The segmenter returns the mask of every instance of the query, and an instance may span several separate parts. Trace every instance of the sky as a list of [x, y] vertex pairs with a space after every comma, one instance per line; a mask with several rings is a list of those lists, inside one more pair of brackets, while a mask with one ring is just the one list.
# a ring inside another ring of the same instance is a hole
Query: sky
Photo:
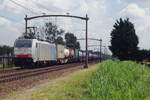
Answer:
[[[69, 13], [71, 15], [81, 16], [85, 17], [86, 13], [87, 14], [90, 20], [89, 19], [88, 28], [88, 37], [93, 38], [102, 39], [103, 41], [103, 45], [105, 46], [109, 46], [110, 44], [110, 34], [113, 28], [113, 26], [117, 19], [122, 18], [129, 18], [130, 20], [135, 26], [136, 33], [139, 38], [139, 44], [138, 46], [142, 49], [150, 49], [149, 38], [150, 40], [150, 0], [0, 0], [0, 45], [8, 45], [13, 46], [15, 39], [21, 35], [24, 31], [24, 19], [25, 15], [28, 15], [29, 17], [38, 15], [47, 14], [65, 14]], [[79, 38], [84, 38], [85, 36], [85, 22], [78, 19], [66, 18], [44, 18], [40, 19], [37, 19], [29, 22], [29, 25], [37, 25], [37, 27], [40, 27], [44, 22], [51, 21], [68, 32], [74, 32], [78, 39]], [[94, 41], [89, 41], [89, 45], [98, 44], [98, 42]], [[81, 41], [81, 47], [85, 47], [84, 43], [85, 42]], [[16, 5], [13, 1], [17, 2], [17, 4]], [[24, 7], [20, 7], [20, 5], [22, 6]]]

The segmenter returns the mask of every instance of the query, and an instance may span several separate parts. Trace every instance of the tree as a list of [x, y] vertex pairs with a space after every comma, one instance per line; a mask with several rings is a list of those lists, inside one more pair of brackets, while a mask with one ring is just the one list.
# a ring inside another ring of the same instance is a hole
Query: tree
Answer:
[[62, 37], [60, 36], [58, 37], [57, 38], [55, 42], [58, 44], [60, 44], [64, 45], [65, 43]]
[[80, 49], [80, 43], [78, 42], [77, 41], [76, 35], [75, 37], [74, 34], [70, 33], [66, 33], [65, 36], [66, 43], [66, 47], [76, 49], [74, 48], [79, 49]]
[[50, 22], [46, 23], [45, 22], [45, 26], [46, 40], [49, 42], [55, 42], [57, 35], [62, 35], [64, 32], [65, 31], [61, 29], [59, 30], [57, 26]]
[[136, 60], [139, 61], [147, 60], [150, 61], [150, 50], [143, 49], [141, 50], [137, 50], [139, 51], [135, 54], [136, 56]]
[[4, 45], [2, 46], [0, 46], [0, 56], [8, 55], [11, 54], [12, 56], [13, 52], [13, 47], [8, 46]]
[[57, 35], [61, 35], [64, 34], [65, 31], [63, 29], [59, 29], [58, 31], [57, 29]]
[[78, 42], [76, 42], [76, 47], [75, 45], [76, 49], [80, 49], [80, 43]]
[[124, 20], [121, 17], [120, 20], [117, 20], [113, 27], [114, 27], [114, 28], [111, 33], [111, 43], [110, 50], [112, 51], [113, 55], [113, 56], [117, 57], [121, 60], [131, 60], [135, 59], [134, 56], [138, 49], [137, 44], [138, 46], [139, 40], [138, 42], [138, 38], [135, 32], [134, 26], [129, 20], [129, 18], [128, 18]]
[[144, 49], [142, 50], [138, 50], [138, 53], [135, 54], [138, 54], [137, 58], [139, 61], [148, 60], [149, 51]]
[[27, 34], [25, 33], [22, 34], [24, 35], [18, 38], [32, 39], [36, 39], [36, 35], [35, 31], [36, 27], [28, 27], [27, 30]]

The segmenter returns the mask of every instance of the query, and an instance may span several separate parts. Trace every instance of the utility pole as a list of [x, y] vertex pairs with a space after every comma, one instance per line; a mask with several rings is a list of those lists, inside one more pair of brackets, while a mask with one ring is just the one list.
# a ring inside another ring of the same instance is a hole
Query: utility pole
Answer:
[[99, 55], [100, 59], [100, 63], [102, 60], [102, 39], [98, 40], [100, 41], [100, 51]]
[[27, 14], [25, 17], [25, 36], [27, 36], [27, 24], [28, 26], [27, 19]]
[[[99, 41], [101, 43], [98, 45], [87, 45], [88, 47], [95, 46], [99, 46], [100, 47], [98, 55], [101, 62], [102, 58], [102, 39], [89, 38], [88, 39], [88, 40], [92, 40]], [[86, 38], [78, 38], [80, 39], [76, 39], [79, 40], [86, 40]], [[86, 61], [85, 64], [86, 66]], [[88, 50], [87, 49], [87, 51], [88, 51]]]
[[86, 53], [85, 64], [84, 68], [88, 68], [88, 17], [86, 13], [86, 44], [85, 49], [86, 47]]

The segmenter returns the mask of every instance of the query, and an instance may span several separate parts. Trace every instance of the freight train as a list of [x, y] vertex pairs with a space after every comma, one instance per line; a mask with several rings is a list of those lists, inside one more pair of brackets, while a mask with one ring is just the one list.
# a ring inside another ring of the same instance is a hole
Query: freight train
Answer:
[[[15, 58], [14, 59], [14, 63], [16, 66], [33, 65], [44, 65], [59, 64], [63, 64], [65, 63], [78, 61], [83, 60], [85, 56], [85, 52], [81, 51], [77, 49], [75, 49], [67, 48], [63, 45], [53, 43], [45, 42], [47, 41], [42, 41], [35, 39], [17, 39], [14, 44], [14, 54]], [[89, 54], [91, 57], [98, 58], [98, 55], [94, 54]]]

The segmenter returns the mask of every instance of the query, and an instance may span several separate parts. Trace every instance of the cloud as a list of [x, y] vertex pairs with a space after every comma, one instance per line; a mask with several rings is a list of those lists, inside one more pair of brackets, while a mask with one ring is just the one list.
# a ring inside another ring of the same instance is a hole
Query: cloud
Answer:
[[117, 0], [117, 3], [120, 4], [123, 2], [121, 0]]
[[135, 3], [130, 3], [132, 4], [128, 4], [126, 8], [125, 8], [120, 12], [120, 16], [127, 17], [129, 17], [133, 23], [134, 23], [137, 34], [139, 36], [139, 40], [140, 40], [139, 46], [143, 48], [149, 48], [150, 44], [149, 46], [149, 43], [147, 43], [147, 39], [148, 41], [150, 36], [149, 32], [150, 24], [150, 19], [149, 21], [150, 17], [150, 13], [145, 8], [141, 7]]
[[136, 17], [141, 17], [141, 18], [145, 17], [146, 13], [144, 9], [140, 8], [137, 4], [133, 3], [132, 3], [130, 4], [129, 4], [126, 8], [121, 11], [121, 13], [123, 13]]
[[[13, 3], [9, 0], [0, 0], [0, 16], [5, 16], [4, 19], [0, 18], [0, 32], [1, 30], [0, 36], [3, 37], [0, 41], [0, 43], [3, 43], [12, 44], [13, 39], [15, 40], [19, 34], [20, 35], [24, 30], [24, 18], [25, 14], [28, 14], [28, 16], [32, 16], [36, 15], [32, 13], [28, 10], [29, 9], [39, 14], [40, 16], [42, 13], [51, 14], [63, 14], [70, 13], [70, 15], [85, 16], [87, 12], [90, 19], [88, 24], [89, 28], [88, 33], [89, 31], [89, 37], [98, 38], [102, 38], [104, 43], [108, 45], [109, 45], [110, 37], [110, 33], [114, 23], [117, 18], [122, 17], [129, 17], [131, 21], [135, 24], [135, 27], [137, 31], [137, 33], [140, 38], [140, 46], [142, 47], [149, 48], [148, 44], [145, 40], [148, 40], [148, 35], [149, 30], [150, 26], [150, 23], [149, 18], [150, 20], [149, 0], [114, 0], [116, 1], [109, 0], [111, 1], [105, 0], [53, 0], [12, 0], [26, 7], [28, 9], [25, 9], [20, 7]], [[71, 19], [63, 18], [41, 18], [43, 19], [34, 20], [30, 22], [29, 21], [29, 25], [39, 25], [47, 21], [52, 21], [58, 25], [58, 26], [63, 28], [68, 31], [73, 32], [74, 32], [77, 37], [83, 37], [84, 39], [85, 33], [85, 22], [77, 19], [69, 18]], [[13, 37], [10, 42], [5, 40], [9, 39], [6, 37], [13, 33]], [[83, 41], [82, 46], [83, 47], [85, 47]], [[146, 39], [144, 39], [145, 35], [147, 36]], [[92, 44], [96, 42], [92, 41]], [[6, 41], [4, 42], [1, 41]]]
[[127, 4], [129, 5], [120, 12], [120, 16], [124, 16], [129, 17], [133, 20], [135, 21], [133, 22], [139, 23], [138, 26], [142, 27], [143, 25], [144, 24], [149, 27], [150, 25], [150, 19], [149, 21], [150, 17], [150, 13], [147, 11], [148, 10], [141, 7], [134, 3], [130, 3], [132, 4]]
[[134, 2], [139, 3], [137, 2], [144, 3], [150, 2], [149, 0], [125, 0], [125, 2], [130, 2], [128, 3]]
[[0, 27], [3, 28], [6, 26], [8, 26], [10, 23], [11, 22], [3, 17], [0, 17]]
[[18, 37], [21, 33], [21, 28], [22, 30], [21, 26], [23, 26], [17, 23], [15, 24], [9, 20], [3, 17], [0, 17], [0, 38], [1, 36], [0, 43], [2, 44], [6, 44], [13, 45], [14, 42], [16, 38], [17, 35]]
[[0, 0], [0, 5], [3, 4], [4, 0]]

